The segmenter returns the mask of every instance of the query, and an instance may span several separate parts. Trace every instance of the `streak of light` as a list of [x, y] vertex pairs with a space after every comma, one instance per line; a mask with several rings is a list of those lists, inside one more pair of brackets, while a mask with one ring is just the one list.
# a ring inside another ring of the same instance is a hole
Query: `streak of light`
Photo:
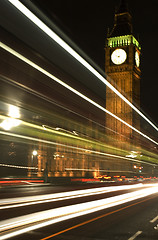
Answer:
[[22, 184], [20, 183], [24, 184], [23, 183], [32, 185], [33, 184], [38, 183], [42, 183], [45, 181], [43, 180], [33, 180], [35, 179], [28, 180], [30, 179], [22, 180], [23, 179], [17, 180], [9, 180], [11, 179], [7, 180], [1, 180], [0, 178], [0, 184]]
[[31, 66], [37, 70], [41, 72], [45, 75], [57, 82], [61, 85], [68, 89], [72, 92], [79, 96], [85, 100], [101, 110], [106, 113], [110, 115], [130, 128], [136, 132], [141, 135], [145, 138], [157, 145], [158, 145], [158, 142], [157, 142], [148, 136], [137, 129], [120, 118], [97, 103], [83, 94], [78, 91], [56, 77], [50, 73], [33, 62], [26, 58], [22, 55], [17, 52], [1, 42], [0, 45], [1, 47], [15, 56]]
[[135, 202], [136, 203], [132, 203], [126, 206], [118, 208], [118, 209], [111, 211], [108, 212], [101, 215], [96, 216], [98, 217], [90, 218], [90, 219], [80, 223], [76, 225], [74, 225], [70, 227], [55, 233], [45, 237], [40, 240], [43, 240], [52, 239], [52, 238], [61, 234], [77, 228], [88, 224], [89, 223], [91, 223], [98, 220], [113, 214], [129, 208], [148, 201], [149, 200], [154, 198], [155, 197], [151, 197], [149, 198]]
[[[21, 120], [20, 120], [14, 119], [21, 122], [19, 123], [29, 127], [34, 128], [38, 130], [46, 130], [46, 131], [51, 133], [60, 135], [69, 137], [77, 139], [82, 140], [89, 142], [90, 141], [82, 138], [77, 137], [77, 134], [73, 133], [76, 131], [71, 132], [71, 131], [64, 130], [66, 131], [64, 132], [57, 131], [61, 129], [62, 131], [62, 128], [52, 128], [46, 125], [42, 125], [42, 126], [28, 122]], [[5, 120], [1, 123], [5, 122], [10, 121], [10, 118], [6, 117], [7, 116], [0, 115], [0, 119], [1, 118]], [[0, 127], [4, 128], [3, 127], [3, 125], [2, 127], [0, 123]], [[6, 130], [10, 130], [10, 128], [8, 129], [4, 129]], [[15, 125], [13, 126], [17, 126], [19, 125]]]
[[148, 188], [147, 188], [124, 194], [112, 197], [102, 199], [88, 202], [71, 205], [57, 208], [43, 211], [18, 217], [5, 220], [4, 220], [0, 222], [1, 240], [7, 239], [27, 232], [33, 230], [40, 228], [45, 227], [52, 224], [70, 219], [81, 216], [98, 211], [116, 206], [132, 201], [149, 196], [158, 192], [158, 184], [153, 184]]
[[41, 143], [49, 144], [51, 145], [55, 145], [57, 144], [58, 146], [65, 147], [69, 149], [72, 149], [79, 150], [87, 152], [87, 150], [91, 152], [92, 153], [97, 154], [103, 156], [113, 157], [115, 158], [127, 160], [132, 161], [143, 163], [149, 165], [155, 166], [156, 165], [148, 162], [142, 161], [136, 159], [132, 159], [118, 155], [111, 154], [99, 151], [97, 151], [85, 148], [77, 147], [70, 145], [63, 144], [54, 142], [52, 141], [36, 138], [23, 135], [21, 135], [13, 133], [8, 132], [0, 131], [0, 134], [14, 137], [24, 139], [31, 141], [39, 142], [39, 139]]
[[[57, 127], [55, 128], [45, 125], [39, 125], [27, 122], [22, 120], [16, 119], [14, 120], [19, 121], [20, 121], [21, 126], [23, 125], [28, 127], [35, 128], [35, 129], [43, 131], [44, 130], [50, 133], [60, 135], [67, 137], [74, 138], [77, 140], [86, 142], [92, 144], [96, 144], [103, 147], [107, 148], [111, 151], [116, 150], [121, 150], [116, 148], [108, 145], [104, 143], [104, 144], [101, 143], [97, 141], [98, 142], [88, 139], [79, 136], [79, 134], [74, 131], [68, 131], [68, 130]], [[6, 121], [9, 121], [10, 119], [9, 117], [2, 115], [0, 115], [0, 119], [5, 120], [2, 123]], [[122, 153], [122, 154], [129, 158], [131, 156], [126, 154], [129, 152], [126, 153]], [[91, 151], [87, 149], [86, 152], [86, 153], [90, 152], [92, 155], [92, 152]], [[145, 160], [146, 159], [141, 159], [141, 161]], [[62, 132], [57, 130], [63, 130]], [[1, 125], [0, 123], [0, 126], [4, 129]], [[136, 152], [132, 151], [130, 151], [134, 153]], [[154, 157], [153, 160], [155, 161]], [[83, 135], [82, 132], [81, 135]], [[148, 154], [147, 151], [146, 154]], [[128, 159], [131, 160], [131, 159], [132, 158]], [[137, 160], [138, 162], [138, 157]], [[8, 130], [7, 128], [6, 130]], [[150, 160], [152, 160], [151, 158]], [[126, 159], [127, 161], [127, 158]]]
[[24, 169], [34, 169], [38, 170], [38, 168], [34, 167], [23, 166], [15, 165], [8, 164], [0, 163], [0, 166], [5, 167], [15, 168]]
[[[133, 109], [142, 117], [154, 128], [158, 131], [158, 127], [153, 124], [142, 112], [138, 109], [127, 99], [116, 89], [94, 68], [84, 59], [73, 49], [65, 42], [45, 24], [36, 16], [27, 8], [18, 0], [7, 0], [12, 4], [28, 18], [37, 26], [51, 38], [56, 42], [63, 48], [78, 61], [92, 73], [107, 86], [114, 92], [124, 101]], [[107, 110], [105, 111], [109, 114], [110, 114]]]
[[[87, 168], [89, 169], [85, 168], [81, 169], [83, 168], [65, 168], [66, 171], [94, 171], [92, 172], [96, 171], [100, 171], [103, 172], [101, 171], [108, 172], [109, 172], [109, 169], [97, 169], [99, 170], [95, 169], [92, 168], [92, 169]], [[126, 172], [130, 173], [134, 173], [136, 172], [125, 170], [112, 170], [110, 169], [111, 174], [113, 172], [115, 172], [128, 173]]]
[[47, 130], [51, 130], [49, 129], [57, 131], [61, 131], [71, 134], [78, 136], [78, 132], [77, 134], [75, 130], [71, 131], [58, 127], [56, 127], [54, 128], [47, 125], [42, 125], [43, 129]]
[[110, 192], [118, 191], [123, 190], [138, 188], [141, 188], [145, 186], [141, 183], [139, 184], [128, 185], [122, 186], [118, 186], [106, 187], [87, 189], [81, 190], [77, 190], [66, 192], [57, 193], [41, 195], [36, 196], [20, 197], [15, 198], [1, 199], [0, 206], [0, 210], [4, 209], [8, 209], [17, 207], [21, 207], [30, 205], [39, 204], [43, 203], [70, 199], [89, 196], [91, 195], [102, 194]]
[[[53, 128], [46, 125], [42, 125], [42, 126], [31, 123], [24, 121], [21, 120], [21, 125], [22, 125], [33, 128], [39, 130], [43, 131], [43, 130], [53, 134], [62, 136], [72, 138], [76, 140], [77, 140], [81, 141], [85, 143], [85, 142], [89, 144], [93, 144], [93, 145], [97, 144], [97, 146], [105, 147], [107, 148], [107, 146], [104, 144], [88, 139], [81, 137], [79, 137], [77, 133], [74, 130], [73, 132], [60, 128]], [[8, 117], [1, 115], [0, 114], [0, 118], [4, 119], [4, 121], [3, 122], [8, 120]], [[109, 149], [112, 150], [114, 150], [114, 147], [111, 147], [111, 148], [108, 146]], [[86, 152], [88, 151], [90, 152], [87, 148]], [[58, 131], [60, 130], [65, 130], [63, 131]], [[2, 127], [1, 124], [0, 126]]]
[[[116, 134], [122, 135], [123, 137], [127, 139], [127, 138], [130, 139], [126, 136], [121, 134], [116, 131], [106, 127], [106, 126], [99, 123], [82, 115], [77, 112], [76, 112], [71, 109], [59, 104], [59, 103], [54, 102], [50, 99], [44, 95], [30, 88], [20, 84], [16, 82], [12, 79], [9, 79], [9, 83], [13, 83], [12, 84], [17, 86], [15, 87], [21, 88], [27, 92], [28, 92], [34, 95], [39, 97], [39, 98], [43, 99], [48, 102], [51, 103], [52, 103], [61, 108], [78, 116], [85, 119], [86, 120], [90, 121], [96, 125], [109, 130], [110, 131]], [[42, 125], [44, 129], [45, 128], [47, 127], [52, 129], [52, 127], [46, 125]], [[75, 135], [77, 135], [77, 132], [76, 134], [74, 130], [73, 133]], [[6, 81], [6, 79], [4, 80], [3, 78], [3, 81]]]

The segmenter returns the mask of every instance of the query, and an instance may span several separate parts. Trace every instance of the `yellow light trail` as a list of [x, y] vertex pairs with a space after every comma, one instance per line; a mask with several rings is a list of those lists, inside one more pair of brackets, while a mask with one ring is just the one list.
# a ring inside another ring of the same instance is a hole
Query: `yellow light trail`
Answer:
[[[77, 147], [72, 145], [68, 145], [61, 143], [57, 143], [55, 140], [55, 142], [43, 139], [41, 139], [24, 135], [22, 135], [10, 132], [2, 131], [0, 131], [0, 134], [14, 137], [24, 139], [31, 141], [39, 142], [40, 141], [42, 143], [52, 145], [57, 145], [63, 147], [65, 147], [69, 149], [78, 150], [86, 152], [89, 151], [90, 153], [97, 154], [97, 155], [111, 157], [126, 160], [134, 162], [138, 162], [143, 163], [149, 165], [155, 166], [155, 164], [139, 160], [131, 158], [118, 155], [116, 155], [99, 151], [94, 150], [80, 147]], [[89, 144], [90, 140], [83, 139], [76, 136], [67, 134], [66, 133], [56, 132], [60, 135], [61, 133], [62, 137], [64, 135], [78, 139], [78, 138], [83, 141], [88, 141]], [[42, 129], [40, 128], [42, 127], [37, 125], [37, 127], [37, 128]], [[98, 143], [90, 141], [94, 144], [98, 144]], [[30, 125], [33, 125], [29, 123], [27, 123]], [[50, 130], [48, 131], [52, 131], [54, 130]], [[36, 125], [33, 124], [35, 127]], [[104, 145], [101, 146], [105, 147]], [[156, 158], [155, 160], [157, 160]]]

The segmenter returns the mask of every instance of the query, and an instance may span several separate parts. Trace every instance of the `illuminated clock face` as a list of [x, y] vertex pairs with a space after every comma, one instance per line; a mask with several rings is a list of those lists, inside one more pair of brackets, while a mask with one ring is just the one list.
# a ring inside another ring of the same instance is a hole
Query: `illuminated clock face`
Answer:
[[140, 58], [138, 52], [136, 50], [135, 54], [135, 58], [136, 66], [139, 67], [140, 63]]
[[125, 62], [125, 61], [127, 57], [127, 52], [126, 54], [125, 50], [121, 49], [116, 49], [116, 51], [115, 49], [111, 55], [111, 59], [113, 63], [119, 65]]

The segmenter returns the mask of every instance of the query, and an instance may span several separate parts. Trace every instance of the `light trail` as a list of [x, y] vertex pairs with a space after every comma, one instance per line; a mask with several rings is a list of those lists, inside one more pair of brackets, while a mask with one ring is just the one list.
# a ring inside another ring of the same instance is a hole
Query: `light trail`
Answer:
[[[46, 131], [53, 134], [62, 136], [75, 139], [76, 140], [83, 142], [87, 142], [86, 143], [95, 145], [100, 146], [106, 148], [107, 148], [111, 151], [116, 150], [121, 150], [116, 148], [108, 145], [104, 143], [99, 142], [92, 139], [92, 141], [89, 137], [88, 139], [79, 136], [84, 134], [80, 133], [78, 133], [74, 131], [70, 131], [62, 128], [57, 127], [55, 128], [45, 125], [39, 125], [28, 122], [21, 120], [19, 120], [21, 124], [22, 127], [23, 125], [29, 127], [39, 130], [44, 131]], [[2, 115], [0, 115], [0, 119], [2, 119], [4, 123], [6, 120], [6, 122], [10, 120], [10, 118], [6, 116]], [[127, 150], [125, 154], [125, 151], [123, 152], [124, 156], [126, 153], [127, 156]], [[3, 127], [0, 123], [0, 127], [1, 127], [3, 128]], [[6, 130], [9, 130], [5, 128], [4, 128]], [[63, 132], [59, 131], [62, 130]]]
[[70, 86], [44, 69], [39, 66], [14, 50], [1, 42], [0, 45], [2, 48], [9, 52], [13, 55], [20, 59], [34, 68], [42, 73], [55, 81], [80, 97], [93, 105], [104, 112], [110, 115], [130, 128], [136, 132], [141, 135], [145, 138], [157, 145], [158, 145], [158, 142], [157, 142], [151, 138], [134, 127], [123, 120], [100, 105], [86, 96]]
[[24, 169], [33, 169], [38, 170], [38, 168], [36, 167], [31, 167], [18, 165], [14, 165], [8, 164], [0, 163], [0, 166], [3, 167], [15, 168]]
[[[111, 151], [118, 150], [116, 151], [121, 150], [108, 145], [104, 143], [99, 142], [92, 139], [92, 140], [88, 138], [88, 139], [82, 137], [79, 135], [83, 135], [82, 133], [73, 131], [68, 131], [68, 130], [57, 127], [55, 128], [45, 125], [38, 125], [33, 123], [27, 122], [23, 120], [19, 120], [21, 124], [22, 127], [23, 125], [32, 128], [34, 128], [41, 131], [46, 131], [53, 134], [58, 135], [60, 135], [66, 137], [73, 138], [76, 140], [82, 141], [91, 144], [103, 147], [106, 149], [109, 148], [107, 149]], [[0, 115], [0, 119], [2, 119], [4, 123], [4, 121], [8, 121], [11, 118], [4, 115]], [[128, 152], [126, 151], [122, 152], [120, 153], [129, 159], [126, 158], [126, 160], [131, 160], [130, 155], [128, 157]], [[153, 158], [150, 158], [150, 161], [157, 159], [155, 155], [153, 155]], [[142, 161], [146, 159], [143, 159], [139, 160], [137, 158], [136, 161], [144, 162]], [[111, 157], [115, 157], [117, 155], [111, 155]], [[64, 132], [58, 131], [59, 130], [64, 130]], [[98, 155], [98, 152], [93, 152], [94, 154], [97, 153]], [[92, 153], [91, 150], [88, 150], [88, 151]], [[0, 125], [3, 129], [3, 125], [2, 127], [0, 123]], [[146, 152], [146, 154], [150, 154], [148, 153]], [[12, 118], [11, 119], [15, 120]], [[151, 152], [150, 153], [151, 155]]]
[[[100, 142], [88, 139], [78, 136], [78, 134], [70, 131], [64, 130], [66, 131], [62, 132], [58, 130], [63, 130], [65, 129], [60, 128], [56, 128], [50, 127], [46, 125], [39, 125], [31, 123], [21, 120], [21, 126], [24, 126], [22, 125], [29, 127], [39, 130], [46, 132], [44, 131], [46, 131], [53, 134], [54, 135], [58, 135], [69, 138], [74, 138], [72, 139], [80, 141], [82, 142], [99, 146], [106, 148], [108, 147], [108, 149], [113, 150], [116, 148], [108, 146], [105, 144], [103, 144]], [[0, 119], [1, 119], [5, 120], [3, 122], [11, 118], [1, 115], [0, 114]], [[0, 126], [3, 128], [1, 125]]]
[[103, 199], [88, 202], [71, 205], [43, 211], [18, 217], [0, 221], [0, 239], [2, 240], [17, 236], [24, 233], [50, 225], [63, 221], [81, 216], [109, 208], [132, 201], [149, 196], [158, 192], [158, 184], [151, 184], [149, 188], [138, 190], [133, 192], [120, 195]]
[[114, 92], [125, 102], [142, 117], [154, 128], [158, 131], [158, 127], [153, 124], [142, 112], [138, 109], [127, 99], [116, 89], [94, 68], [84, 59], [73, 49], [62, 39], [51, 29], [45, 24], [36, 16], [27, 8], [18, 0], [7, 0], [13, 5], [29, 19], [44, 32], [51, 38], [56, 42], [63, 48], [72, 56], [86, 68], [92, 73], [101, 81], [107, 86]]
[[155, 166], [155, 164], [153, 163], [146, 162], [141, 160], [133, 159], [134, 158], [125, 157], [118, 155], [111, 154], [99, 151], [97, 151], [85, 148], [77, 147], [70, 145], [69, 145], [58, 143], [51, 141], [37, 138], [21, 135], [9, 132], [0, 131], [0, 134], [14, 137], [24, 139], [31, 141], [39, 142], [40, 141], [42, 143], [51, 145], [55, 145], [57, 144], [59, 146], [69, 148], [67, 149], [80, 150], [86, 152], [88, 151], [95, 154], [103, 156], [113, 157], [116, 158], [130, 161], [134, 162], [143, 163], [148, 165]]
[[[102, 194], [110, 192], [132, 189], [137, 188], [142, 188], [145, 186], [141, 183], [139, 184], [127, 185], [123, 186], [119, 186], [103, 187], [88, 189], [81, 190], [77, 190], [66, 192], [57, 193], [34, 196], [22, 197], [13, 198], [1, 199], [0, 206], [0, 210], [27, 206], [44, 203], [56, 201], [66, 200], [76, 198], [84, 197], [98, 194]], [[151, 185], [146, 185], [146, 187], [149, 187]]]
[[[54, 102], [50, 99], [44, 95], [30, 88], [25, 86], [18, 83], [13, 80], [9, 79], [9, 81], [7, 81], [3, 79], [3, 81], [10, 83], [19, 88], [23, 87], [22, 88], [22, 89], [29, 93], [33, 94], [33, 95], [45, 100], [46, 101], [50, 103], [54, 104], [54, 105], [59, 107], [80, 117], [85, 119], [86, 120], [90, 121], [96, 125], [97, 126], [101, 127], [105, 129], [107, 129], [112, 132], [116, 134], [120, 135], [127, 139], [128, 139], [130, 138], [126, 136], [119, 133], [118, 132], [107, 127], [106, 126], [99, 123], [80, 114], [74, 111], [69, 108], [63, 106], [58, 103]], [[47, 127], [47, 125], [42, 125], [43, 127]], [[49, 127], [50, 129], [50, 126]], [[110, 148], [110, 145], [109, 146]]]
[[[82, 140], [89, 142], [89, 140], [85, 139], [82, 138], [77, 136], [78, 135], [74, 133], [69, 131], [61, 132], [57, 130], [60, 130], [60, 128], [52, 128], [45, 125], [39, 125], [32, 123], [21, 120], [20, 121], [21, 125], [22, 125], [32, 128], [43, 131], [45, 131], [55, 134], [59, 135], [73, 138], [78, 139], [84, 141]], [[0, 115], [0, 119], [2, 119], [5, 121], [11, 120], [10, 119], [10, 117], [4, 116], [5, 115]], [[2, 127], [0, 123], [0, 127], [4, 128], [3, 127], [3, 125]], [[14, 118], [11, 118], [11, 119], [15, 120], [14, 119]]]
[[[93, 171], [94, 172], [94, 169], [92, 168], [93, 169], [85, 168], [65, 168], [65, 170], [70, 171]], [[116, 173], [114, 172], [128, 173], [126, 172], [131, 173], [136, 173], [134, 171], [122, 170], [112, 170], [110, 169], [111, 174], [112, 172]], [[97, 170], [96, 168], [95, 172], [96, 171], [104, 172], [103, 171], [105, 172], [109, 172], [109, 169], [99, 169]]]

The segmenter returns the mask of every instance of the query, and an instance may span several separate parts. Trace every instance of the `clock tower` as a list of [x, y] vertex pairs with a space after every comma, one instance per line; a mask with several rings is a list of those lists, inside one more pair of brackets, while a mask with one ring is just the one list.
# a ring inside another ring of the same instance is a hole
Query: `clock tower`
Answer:
[[[107, 75], [107, 80], [133, 104], [138, 107], [140, 106], [140, 78], [141, 74], [140, 67], [140, 61], [141, 49], [140, 45], [138, 41], [135, 37], [133, 33], [132, 18], [130, 13], [129, 13], [126, 1], [122, 0], [118, 8], [115, 13], [114, 20], [114, 25], [112, 29], [108, 34], [106, 39], [105, 54], [105, 71]], [[111, 90], [107, 86], [106, 91], [106, 109], [113, 113], [125, 121], [129, 124], [138, 129], [140, 128], [140, 122], [137, 115], [130, 106], [129, 106], [119, 97]], [[115, 140], [125, 142], [129, 140], [131, 143], [132, 137], [133, 139], [132, 129], [131, 129], [119, 121], [114, 119], [110, 116], [106, 116], [106, 125], [108, 133], [113, 136]]]

